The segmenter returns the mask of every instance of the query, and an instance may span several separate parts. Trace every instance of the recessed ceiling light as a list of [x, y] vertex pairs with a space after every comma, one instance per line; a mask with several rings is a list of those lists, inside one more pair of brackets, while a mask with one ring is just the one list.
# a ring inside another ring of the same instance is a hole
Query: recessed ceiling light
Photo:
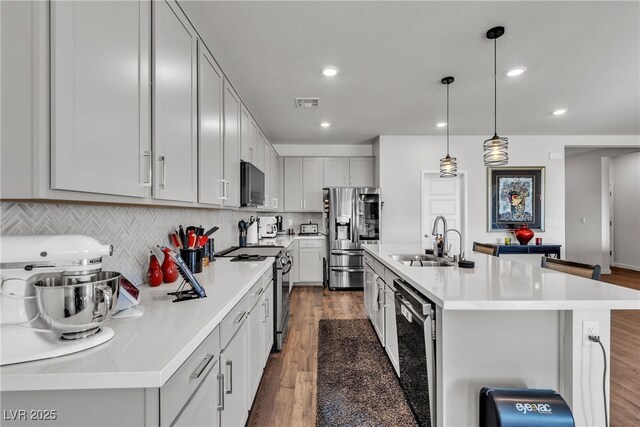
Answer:
[[526, 67], [522, 66], [511, 69], [504, 74], [509, 77], [513, 77], [518, 76], [524, 73], [527, 69]]
[[567, 111], [567, 109], [558, 109], [552, 112], [553, 115], [557, 116], [565, 114]]
[[326, 121], [320, 123], [320, 126], [324, 128], [327, 128], [331, 126], [331, 123]]
[[436, 126], [441, 128], [442, 127], [446, 127], [447, 125], [447, 123], [445, 122], [438, 122]]
[[332, 77], [338, 74], [339, 70], [340, 69], [334, 66], [326, 66], [328, 67], [324, 67], [322, 71], [323, 75], [327, 77]]

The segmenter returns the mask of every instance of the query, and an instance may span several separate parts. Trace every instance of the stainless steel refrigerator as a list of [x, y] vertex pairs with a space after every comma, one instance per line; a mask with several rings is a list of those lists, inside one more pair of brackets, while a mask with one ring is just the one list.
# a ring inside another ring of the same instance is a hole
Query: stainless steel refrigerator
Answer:
[[327, 236], [325, 262], [325, 285], [332, 289], [356, 289], [364, 287], [364, 267], [362, 243], [377, 243], [380, 238], [380, 215], [381, 211], [380, 188], [370, 188], [333, 187], [323, 189], [324, 203], [324, 223]]

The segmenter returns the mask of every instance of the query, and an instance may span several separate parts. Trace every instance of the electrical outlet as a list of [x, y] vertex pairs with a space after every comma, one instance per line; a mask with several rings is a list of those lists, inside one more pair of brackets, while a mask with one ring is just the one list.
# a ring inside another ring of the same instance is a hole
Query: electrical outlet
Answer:
[[588, 336], [599, 336], [599, 323], [594, 321], [583, 321], [583, 345], [595, 345], [595, 342], [589, 340]]
[[288, 219], [288, 225], [291, 227], [293, 225], [293, 221], [292, 219]]

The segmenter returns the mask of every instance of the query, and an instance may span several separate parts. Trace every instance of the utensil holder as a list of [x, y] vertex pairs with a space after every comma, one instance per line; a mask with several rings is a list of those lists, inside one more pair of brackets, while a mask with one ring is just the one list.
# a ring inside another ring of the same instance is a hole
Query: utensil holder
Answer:
[[197, 249], [180, 249], [180, 256], [183, 260], [192, 273], [201, 273], [203, 268], [203, 259], [204, 251], [202, 247]]

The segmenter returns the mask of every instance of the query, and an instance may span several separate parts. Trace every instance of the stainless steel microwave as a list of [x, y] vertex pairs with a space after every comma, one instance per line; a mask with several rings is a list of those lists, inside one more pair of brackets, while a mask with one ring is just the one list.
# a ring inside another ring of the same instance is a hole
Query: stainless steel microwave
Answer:
[[241, 161], [241, 206], [251, 206], [255, 207], [264, 205], [265, 199], [265, 178], [264, 173], [251, 163], [247, 162]]

